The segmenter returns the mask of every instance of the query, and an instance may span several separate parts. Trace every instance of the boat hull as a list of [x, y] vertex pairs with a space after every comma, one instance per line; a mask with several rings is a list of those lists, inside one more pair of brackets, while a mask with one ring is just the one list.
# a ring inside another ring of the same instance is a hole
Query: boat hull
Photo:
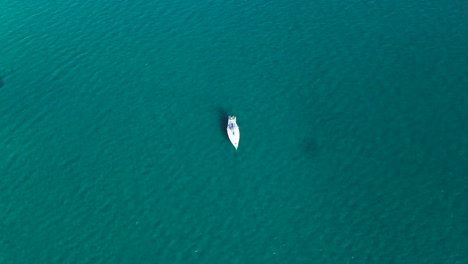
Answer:
[[231, 142], [236, 149], [237, 150], [239, 144], [240, 138], [240, 133], [239, 128], [236, 122], [236, 117], [234, 116], [229, 116], [228, 120], [227, 131], [228, 136]]

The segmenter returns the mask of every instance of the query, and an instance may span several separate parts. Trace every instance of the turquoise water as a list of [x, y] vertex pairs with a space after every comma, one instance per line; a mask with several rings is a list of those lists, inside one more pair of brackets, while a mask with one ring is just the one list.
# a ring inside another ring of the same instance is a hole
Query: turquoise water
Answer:
[[[0, 2], [0, 121], [0, 263], [455, 263], [468, 263], [468, 3], [464, 1], [355, 1], [144, 1], [4, 1]], [[236, 115], [241, 131], [240, 149], [236, 152], [224, 132], [228, 115]]]

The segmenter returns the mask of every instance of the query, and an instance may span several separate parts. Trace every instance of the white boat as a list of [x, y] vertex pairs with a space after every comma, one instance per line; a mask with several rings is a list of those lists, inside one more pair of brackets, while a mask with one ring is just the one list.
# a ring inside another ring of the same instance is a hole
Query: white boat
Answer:
[[236, 117], [234, 116], [229, 116], [228, 120], [227, 131], [228, 136], [231, 142], [236, 149], [237, 150], [240, 138], [240, 133], [239, 128], [236, 122]]

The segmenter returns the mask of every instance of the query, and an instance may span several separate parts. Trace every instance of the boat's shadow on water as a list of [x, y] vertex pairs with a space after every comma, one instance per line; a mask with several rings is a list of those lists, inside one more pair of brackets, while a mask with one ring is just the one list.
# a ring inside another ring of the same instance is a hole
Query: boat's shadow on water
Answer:
[[221, 108], [218, 108], [217, 111], [218, 120], [220, 131], [227, 139], [228, 137], [226, 130], [228, 122], [228, 112]]

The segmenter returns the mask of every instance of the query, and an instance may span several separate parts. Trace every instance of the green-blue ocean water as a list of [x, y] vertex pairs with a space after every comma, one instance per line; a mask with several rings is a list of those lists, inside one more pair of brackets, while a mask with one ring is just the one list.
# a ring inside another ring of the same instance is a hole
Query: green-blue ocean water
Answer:
[[[0, 263], [424, 263], [468, 263], [468, 2], [463, 0], [443, 1], [394, 0], [372, 1], [343, 0], [317, 1], [211, 1], [167, 0], [154, 1], [0, 0], [0, 197]], [[242, 135], [237, 153], [226, 136], [227, 115], [236, 115]]]

